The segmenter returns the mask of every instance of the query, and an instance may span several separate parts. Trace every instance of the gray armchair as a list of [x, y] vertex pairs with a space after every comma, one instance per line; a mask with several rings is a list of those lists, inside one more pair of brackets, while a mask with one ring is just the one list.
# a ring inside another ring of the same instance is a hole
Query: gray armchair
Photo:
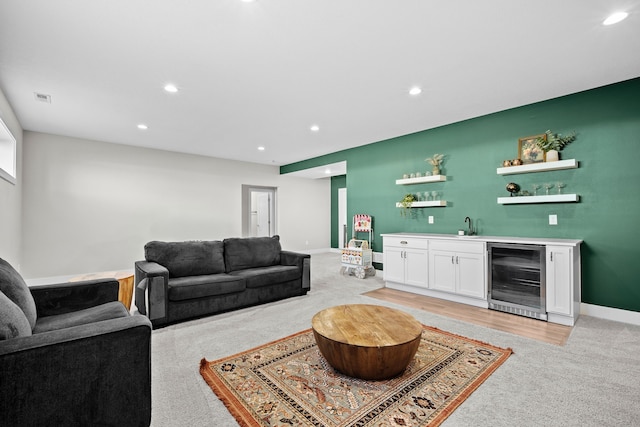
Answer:
[[151, 323], [145, 316], [131, 315], [118, 300], [118, 281], [112, 279], [27, 287], [21, 276], [5, 261], [0, 258], [0, 412], [3, 425], [28, 426], [149, 426], [151, 417]]

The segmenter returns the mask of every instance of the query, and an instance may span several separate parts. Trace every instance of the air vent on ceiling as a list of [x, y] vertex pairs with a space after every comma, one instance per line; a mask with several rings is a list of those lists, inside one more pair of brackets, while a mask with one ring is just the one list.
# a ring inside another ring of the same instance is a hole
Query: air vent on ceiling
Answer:
[[47, 103], [51, 103], [51, 96], [49, 95], [35, 92], [34, 95], [36, 100], [39, 101]]

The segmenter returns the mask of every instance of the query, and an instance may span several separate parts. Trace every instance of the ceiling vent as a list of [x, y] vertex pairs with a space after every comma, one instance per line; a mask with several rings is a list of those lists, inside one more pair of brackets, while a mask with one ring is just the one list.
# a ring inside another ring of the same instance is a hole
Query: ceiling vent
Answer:
[[34, 92], [35, 99], [38, 101], [47, 103], [51, 103], [51, 97], [50, 95]]

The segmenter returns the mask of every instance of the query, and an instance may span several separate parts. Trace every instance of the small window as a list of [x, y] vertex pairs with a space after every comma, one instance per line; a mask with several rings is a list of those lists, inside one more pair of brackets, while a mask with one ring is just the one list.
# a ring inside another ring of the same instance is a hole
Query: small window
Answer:
[[0, 177], [13, 184], [16, 184], [16, 140], [13, 136], [4, 122], [0, 118]]

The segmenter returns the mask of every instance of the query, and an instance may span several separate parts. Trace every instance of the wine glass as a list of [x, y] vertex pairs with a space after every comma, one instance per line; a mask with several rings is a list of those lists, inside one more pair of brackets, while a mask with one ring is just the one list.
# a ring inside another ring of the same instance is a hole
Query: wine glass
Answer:
[[436, 191], [432, 191], [432, 194], [431, 192], [434, 201], [437, 200], [438, 200], [438, 192]]
[[566, 187], [566, 184], [562, 182], [558, 182], [555, 184], [557, 188], [557, 192], [558, 194], [562, 194], [562, 188]]
[[545, 182], [544, 187], [546, 191], [546, 195], [549, 195], [550, 193], [550, 189], [554, 187], [554, 184], [552, 183], [546, 183]]
[[533, 195], [536, 196], [538, 195], [538, 191], [541, 187], [541, 185], [539, 184], [534, 184], [532, 185], [533, 189]]

